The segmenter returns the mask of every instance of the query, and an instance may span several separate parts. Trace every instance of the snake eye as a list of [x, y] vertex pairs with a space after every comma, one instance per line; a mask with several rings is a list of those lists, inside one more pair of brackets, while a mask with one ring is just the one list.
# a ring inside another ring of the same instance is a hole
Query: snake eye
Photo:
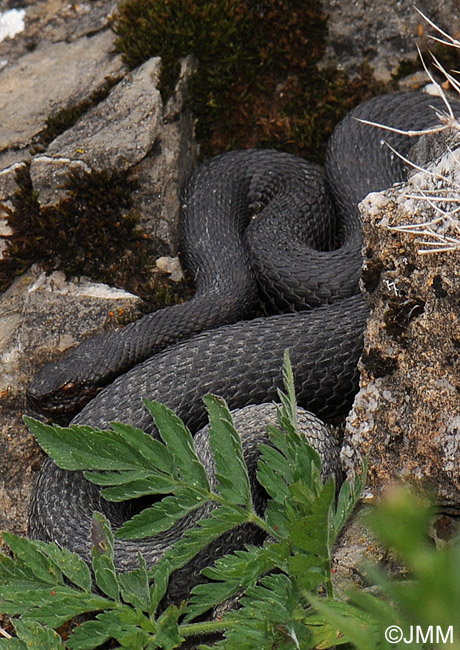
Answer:
[[70, 381], [71, 382], [68, 382], [62, 386], [62, 390], [68, 394], [70, 394], [75, 391], [76, 387], [76, 385], [74, 382]]

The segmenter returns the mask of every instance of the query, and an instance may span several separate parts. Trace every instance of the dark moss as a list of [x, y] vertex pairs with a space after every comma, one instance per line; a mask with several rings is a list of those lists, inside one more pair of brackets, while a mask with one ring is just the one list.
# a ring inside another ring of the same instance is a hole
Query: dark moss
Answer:
[[436, 298], [441, 299], [447, 297], [448, 293], [444, 287], [442, 281], [441, 275], [437, 275], [433, 277], [433, 281], [432, 288], [435, 294]]
[[388, 307], [384, 315], [384, 322], [385, 328], [390, 336], [400, 343], [405, 343], [407, 327], [413, 319], [423, 313], [425, 304], [421, 299], [417, 298], [412, 299], [406, 298], [393, 298], [388, 301]]
[[410, 59], [406, 59], [402, 60], [393, 76], [395, 81], [424, 70], [422, 59], [427, 63], [438, 82], [446, 86], [446, 81], [441, 72], [436, 70], [432, 64], [434, 56], [446, 70], [450, 72], [459, 69], [460, 63], [460, 52], [457, 48], [451, 47], [447, 47], [440, 43], [435, 42], [423, 37], [421, 45], [421, 58], [418, 55]]
[[[440, 43], [430, 42], [429, 47], [423, 54], [424, 59], [428, 62], [432, 61], [434, 56], [445, 69], [450, 72], [459, 70], [460, 66], [460, 51], [454, 47], [447, 47]], [[440, 81], [445, 82], [444, 77]]]
[[384, 267], [381, 261], [377, 259], [378, 260], [371, 260], [367, 261], [366, 265], [361, 274], [361, 278], [365, 289], [368, 293], [373, 293], [378, 286], [380, 282], [380, 278]]
[[408, 76], [416, 73], [423, 69], [421, 62], [418, 58], [413, 58], [409, 59], [405, 59], [400, 62], [397, 69], [393, 74], [394, 79], [398, 80]]
[[389, 375], [397, 369], [398, 365], [397, 360], [387, 356], [377, 349], [371, 349], [367, 351], [364, 351], [361, 359], [361, 363], [369, 375], [375, 379]]
[[386, 88], [374, 80], [370, 66], [364, 64], [357, 79], [352, 82], [338, 69], [319, 70], [317, 64], [324, 53], [327, 21], [318, 0], [265, 0], [258, 2], [243, 0], [224, 0], [217, 2], [198, 0], [126, 0], [120, 4], [112, 26], [117, 36], [116, 45], [132, 68], [155, 54], [162, 57], [163, 67], [161, 86], [163, 95], [167, 96], [173, 89], [179, 67], [179, 58], [193, 52], [199, 64], [191, 82], [189, 98], [191, 107], [197, 120], [196, 130], [203, 158], [232, 148], [267, 147], [279, 148], [316, 160], [322, 160], [326, 141], [337, 121], [354, 105]]
[[[172, 289], [165, 289], [165, 277], [157, 276], [152, 280], [155, 252], [150, 245], [150, 238], [139, 228], [139, 217], [132, 209], [131, 195], [137, 186], [137, 181], [124, 171], [116, 172], [106, 170], [89, 172], [79, 171], [70, 172], [64, 185], [65, 195], [55, 206], [41, 206], [31, 183], [29, 169], [26, 165], [17, 172], [18, 189], [12, 201], [12, 207], [7, 209], [8, 224], [14, 233], [6, 239], [6, 250], [0, 265], [0, 289], [5, 290], [16, 276], [23, 272], [34, 262], [40, 262], [46, 271], [62, 270], [67, 277], [83, 275], [136, 292], [144, 298], [153, 294], [157, 304], [161, 306], [177, 302]], [[155, 292], [158, 287], [160, 295], [155, 298]]]

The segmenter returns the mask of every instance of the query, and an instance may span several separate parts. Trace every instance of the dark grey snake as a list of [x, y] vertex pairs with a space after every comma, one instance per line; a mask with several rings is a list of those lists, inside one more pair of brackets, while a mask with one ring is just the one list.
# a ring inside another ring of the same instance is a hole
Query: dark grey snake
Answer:
[[[347, 412], [358, 386], [357, 363], [362, 350], [363, 334], [368, 310], [357, 288], [361, 264], [361, 237], [357, 205], [369, 192], [384, 189], [405, 178], [403, 163], [383, 143], [383, 138], [404, 155], [413, 143], [406, 137], [364, 125], [353, 118], [361, 117], [399, 128], [418, 129], [438, 123], [434, 110], [444, 108], [441, 100], [418, 92], [380, 96], [358, 107], [341, 122], [330, 139], [326, 163], [326, 180], [318, 167], [290, 155], [266, 150], [240, 151], [223, 154], [200, 166], [191, 179], [184, 194], [182, 222], [185, 261], [195, 282], [196, 293], [191, 302], [154, 313], [116, 333], [104, 334], [84, 342], [59, 363], [46, 365], [30, 389], [31, 400], [49, 413], [65, 410], [65, 395], [73, 407], [97, 392], [100, 386], [112, 382], [73, 419], [75, 423], [106, 427], [110, 421], [128, 422], [154, 434], [154, 425], [142, 402], [143, 397], [159, 400], [177, 412], [194, 433], [206, 423], [202, 396], [209, 392], [223, 396], [232, 409], [277, 400], [284, 349], [290, 349], [299, 404], [327, 420]], [[89, 528], [92, 510], [103, 511], [116, 528], [130, 513], [130, 506], [106, 503], [80, 473], [63, 471], [46, 459], [36, 484], [30, 510], [30, 535], [36, 538], [55, 541], [89, 559]], [[151, 563], [168, 545], [168, 539], [116, 543], [117, 564], [124, 568], [133, 567], [140, 549]], [[257, 277], [267, 303], [295, 312], [243, 321], [252, 315], [258, 292]], [[324, 451], [323, 434], [314, 434], [314, 438]], [[159, 352], [166, 346], [182, 338], [180, 342]]]

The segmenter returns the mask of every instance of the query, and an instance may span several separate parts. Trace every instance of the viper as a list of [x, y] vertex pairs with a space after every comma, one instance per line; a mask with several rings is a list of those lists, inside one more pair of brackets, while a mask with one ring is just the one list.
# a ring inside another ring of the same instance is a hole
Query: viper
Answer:
[[[105, 429], [111, 421], [125, 421], [156, 436], [154, 424], [142, 401], [146, 397], [159, 401], [173, 409], [194, 433], [207, 422], [202, 396], [210, 392], [224, 397], [231, 409], [274, 401], [282, 384], [283, 353], [288, 348], [292, 362], [299, 405], [328, 420], [347, 414], [358, 386], [357, 364], [362, 350], [368, 308], [359, 290], [362, 240], [358, 204], [369, 192], [383, 190], [406, 178], [406, 168], [392, 148], [407, 157], [414, 140], [394, 132], [382, 131], [358, 120], [364, 119], [400, 129], [417, 130], [436, 124], [444, 103], [439, 98], [416, 92], [385, 95], [369, 100], [349, 113], [337, 126], [328, 144], [325, 170], [289, 154], [267, 150], [233, 151], [201, 164], [191, 177], [183, 194], [181, 219], [183, 258], [195, 285], [195, 295], [189, 302], [152, 313], [119, 331], [101, 334], [82, 343], [63, 358], [44, 367], [28, 391], [32, 402], [49, 414], [68, 411], [90, 400], [72, 421]], [[61, 470], [47, 458], [38, 477], [31, 502], [29, 530], [32, 537], [55, 542], [77, 552], [90, 562], [89, 528], [93, 510], [103, 511], [116, 529], [136, 509], [136, 504], [110, 504], [102, 498], [98, 487], [86, 481], [81, 473]], [[124, 569], [133, 567], [140, 549], [152, 563], [169, 545], [170, 538], [116, 543], [116, 564]], [[259, 294], [270, 311], [280, 308], [288, 312], [253, 318]]]

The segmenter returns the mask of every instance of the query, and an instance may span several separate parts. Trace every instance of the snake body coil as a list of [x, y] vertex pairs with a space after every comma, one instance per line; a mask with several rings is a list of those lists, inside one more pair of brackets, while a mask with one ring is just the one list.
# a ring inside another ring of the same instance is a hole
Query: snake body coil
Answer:
[[[404, 155], [413, 142], [403, 136], [382, 131], [356, 121], [356, 116], [403, 129], [419, 129], [438, 123], [432, 105], [441, 110], [442, 100], [419, 93], [380, 96], [358, 107], [337, 126], [328, 146], [325, 179], [318, 167], [289, 155], [270, 151], [237, 151], [217, 157], [199, 167], [185, 191], [182, 224], [187, 265], [198, 288], [195, 297], [187, 304], [154, 313], [118, 333], [103, 335], [73, 351], [63, 362], [46, 367], [31, 388], [32, 400], [51, 412], [61, 405], [60, 386], [69, 381], [83, 387], [81, 392], [94, 391], [100, 366], [109, 369], [108, 376], [121, 375], [74, 418], [74, 423], [105, 427], [114, 420], [130, 423], [155, 435], [153, 423], [141, 400], [145, 397], [163, 402], [176, 411], [194, 433], [206, 423], [202, 396], [209, 392], [224, 396], [231, 409], [274, 400], [282, 384], [281, 371], [284, 350], [289, 348], [299, 405], [326, 419], [347, 413], [358, 385], [357, 362], [362, 350], [367, 308], [357, 288], [361, 263], [361, 237], [357, 205], [370, 191], [382, 190], [406, 178], [402, 162], [383, 143], [383, 138]], [[93, 510], [103, 511], [116, 528], [130, 515], [125, 506], [104, 501], [97, 487], [87, 482], [80, 473], [63, 471], [46, 459], [36, 485], [30, 511], [30, 534], [39, 539], [55, 541], [89, 559], [88, 531]], [[168, 546], [168, 539], [116, 543], [116, 563], [123, 568], [133, 567], [139, 550], [152, 562]], [[256, 276], [269, 303], [291, 310], [320, 306], [306, 311], [249, 320], [257, 292]], [[177, 339], [202, 329], [207, 330], [164, 350], [126, 372], [126, 368]], [[96, 351], [102, 351], [103, 362], [95, 359]]]

